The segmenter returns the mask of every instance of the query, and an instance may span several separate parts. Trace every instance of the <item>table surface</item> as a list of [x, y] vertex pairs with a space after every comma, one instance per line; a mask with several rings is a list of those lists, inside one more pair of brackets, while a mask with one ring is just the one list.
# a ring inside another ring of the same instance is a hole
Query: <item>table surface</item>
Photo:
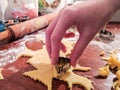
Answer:
[[[0, 80], [0, 90], [47, 90], [47, 87], [41, 83], [37, 81], [35, 81], [29, 78], [22, 75], [22, 73], [27, 72], [25, 71], [33, 70], [34, 68], [28, 64], [26, 64], [26, 61], [30, 58], [24, 57], [22, 57], [18, 59], [16, 59], [16, 56], [23, 51], [24, 51], [24, 48], [27, 47], [33, 50], [36, 50], [40, 48], [41, 47], [41, 43], [40, 41], [36, 41], [36, 36], [41, 36], [39, 37], [44, 38], [44, 30], [40, 31], [38, 31], [32, 34], [28, 35], [13, 42], [5, 44], [6, 45], [0, 46], [0, 67], [4, 68], [3, 69], [2, 73], [4, 77], [4, 79], [2, 80]], [[99, 75], [98, 74], [98, 68], [102, 67], [106, 65], [106, 62], [101, 60], [101, 58], [99, 55], [101, 51], [105, 51], [105, 52], [116, 49], [120, 49], [120, 44], [119, 46], [120, 40], [120, 25], [119, 23], [117, 24], [111, 24], [107, 25], [107, 29], [114, 33], [115, 35], [115, 40], [111, 42], [107, 43], [103, 43], [103, 42], [96, 39], [96, 38], [91, 41], [80, 58], [78, 63], [82, 66], [86, 66], [91, 67], [91, 70], [87, 72], [85, 72], [75, 71], [76, 74], [81, 75], [87, 77], [91, 80], [93, 81], [94, 90], [112, 90], [111, 86], [112, 88], [113, 81], [115, 77], [114, 73], [110, 72], [110, 75], [106, 78], [96, 78], [95, 76]], [[52, 85], [52, 90], [69, 90], [69, 88], [67, 88], [67, 83], [65, 82], [54, 79]], [[75, 85], [73, 85], [73, 90], [83, 90], [83, 88]]]

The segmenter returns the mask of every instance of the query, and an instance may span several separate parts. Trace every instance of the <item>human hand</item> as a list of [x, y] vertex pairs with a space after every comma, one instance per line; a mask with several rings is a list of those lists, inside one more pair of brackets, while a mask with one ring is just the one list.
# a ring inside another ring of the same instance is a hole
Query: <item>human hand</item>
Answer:
[[89, 43], [94, 37], [98, 31], [100, 31], [103, 27], [109, 20], [113, 15], [117, 9], [116, 7], [115, 9], [115, 5], [111, 6], [112, 5], [109, 1], [111, 0], [89, 0], [82, 3], [73, 5], [67, 7], [62, 10], [61, 11], [58, 15], [51, 23], [45, 31], [46, 37], [46, 44], [47, 50], [49, 54], [51, 61], [52, 64], [56, 64], [59, 57], [59, 53], [61, 45], [61, 41], [63, 38], [65, 34], [67, 29], [74, 25], [76, 26], [78, 31], [80, 35], [78, 40], [74, 47], [73, 48], [70, 58], [70, 64], [73, 66], [75, 66], [77, 62], [78, 59], [83, 52], [86, 47]]

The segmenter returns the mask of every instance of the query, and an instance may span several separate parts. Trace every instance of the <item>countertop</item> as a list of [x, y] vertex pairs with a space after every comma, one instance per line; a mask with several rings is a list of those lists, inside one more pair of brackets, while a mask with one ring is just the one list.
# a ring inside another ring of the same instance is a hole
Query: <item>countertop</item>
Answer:
[[[3, 68], [2, 75], [3, 73], [4, 79], [2, 80], [0, 80], [0, 90], [47, 90], [47, 87], [41, 83], [37, 81], [35, 81], [29, 78], [22, 75], [22, 73], [27, 72], [25, 71], [33, 70], [34, 68], [25, 62], [30, 58], [26, 57], [22, 57], [18, 59], [16, 59], [16, 56], [22, 52], [24, 51], [25, 47], [27, 47], [33, 50], [35, 50], [40, 49], [41, 43], [42, 42], [35, 39], [35, 38], [39, 36], [42, 38], [45, 38], [44, 34], [44, 30], [39, 30], [41, 31], [34, 32], [33, 34], [27, 35], [13, 42], [8, 43], [2, 46], [0, 46], [0, 67]], [[111, 31], [114, 35], [115, 33], [115, 40], [111, 42], [107, 43], [105, 43], [96, 39], [96, 37], [91, 41], [79, 59], [78, 65], [79, 64], [82, 66], [86, 66], [91, 68], [91, 70], [87, 72], [74, 71], [76, 74], [84, 76], [88, 78], [93, 81], [92, 83], [94, 87], [94, 90], [112, 90], [111, 86], [112, 88], [113, 81], [115, 78], [115, 74], [111, 72], [110, 71], [110, 75], [106, 78], [96, 78], [96, 77], [98, 74], [98, 68], [102, 67], [106, 65], [106, 62], [101, 60], [100, 53], [103, 51], [107, 52], [111, 50], [120, 49], [120, 23], [113, 23], [107, 25], [107, 29]], [[67, 88], [67, 83], [65, 82], [54, 79], [52, 85], [53, 86], [52, 89], [55, 90], [69, 90], [69, 88]], [[76, 85], [73, 85], [73, 90], [83, 90], [83, 88]]]

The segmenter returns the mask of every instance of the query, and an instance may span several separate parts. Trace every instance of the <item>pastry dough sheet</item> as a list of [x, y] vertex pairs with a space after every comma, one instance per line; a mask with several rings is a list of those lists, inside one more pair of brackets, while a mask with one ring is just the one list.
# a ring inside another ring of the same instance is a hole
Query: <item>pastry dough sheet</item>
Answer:
[[[43, 48], [36, 51], [34, 51], [27, 49], [20, 55], [19, 54], [19, 58], [21, 56], [29, 56], [31, 57], [27, 62], [33, 66], [36, 70], [25, 72], [24, 75], [29, 77], [35, 80], [37, 80], [41, 82], [45, 85], [47, 86], [48, 90], [52, 90], [52, 84], [53, 78], [57, 78], [56, 79], [64, 81], [68, 83], [68, 88], [69, 86], [70, 90], [72, 90], [72, 86], [73, 84], [77, 84], [84, 87], [86, 90], [90, 90], [93, 89], [92, 82], [92, 81], [87, 78], [83, 76], [78, 75], [73, 73], [72, 71], [75, 70], [89, 71], [91, 69], [88, 67], [82, 67], [77, 65], [75, 68], [72, 67], [66, 72], [61, 76], [59, 77], [56, 70], [54, 65], [51, 65], [50, 60], [48, 54], [46, 50], [46, 46], [44, 44]], [[68, 52], [65, 53], [61, 52], [63, 56], [64, 53], [64, 55], [69, 52], [71, 51], [70, 44], [68, 45], [69, 47], [67, 49]]]

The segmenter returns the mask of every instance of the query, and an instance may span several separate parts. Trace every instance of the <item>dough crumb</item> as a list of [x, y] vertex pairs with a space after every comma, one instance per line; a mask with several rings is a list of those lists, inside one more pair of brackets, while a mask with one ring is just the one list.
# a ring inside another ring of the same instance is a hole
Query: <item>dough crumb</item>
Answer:
[[98, 76], [107, 77], [108, 77], [109, 73], [109, 65], [106, 66], [101, 68], [99, 68], [99, 72]]
[[4, 76], [3, 78], [2, 72], [3, 68], [0, 68], [0, 80], [4, 79]]

